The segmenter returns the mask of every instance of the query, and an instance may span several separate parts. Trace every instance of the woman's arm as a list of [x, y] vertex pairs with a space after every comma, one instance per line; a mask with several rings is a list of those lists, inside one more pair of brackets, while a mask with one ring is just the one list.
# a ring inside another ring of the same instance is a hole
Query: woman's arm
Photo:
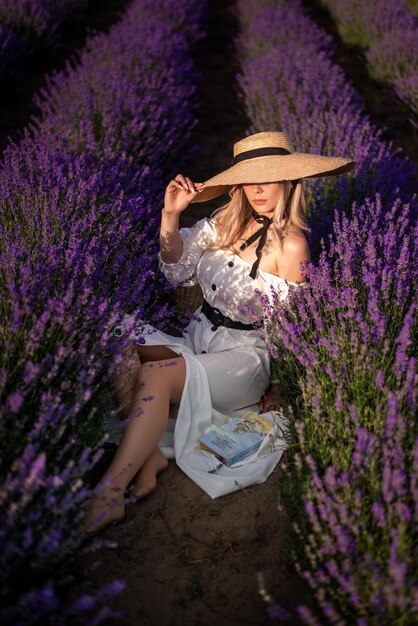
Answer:
[[271, 382], [268, 388], [265, 392], [261, 398], [259, 402], [260, 411], [263, 413], [270, 411], [277, 411], [283, 408], [284, 404], [283, 399], [280, 393], [280, 388], [278, 384]]
[[183, 242], [179, 232], [179, 214], [167, 214], [163, 207], [162, 214], [160, 232], [160, 247], [161, 259], [166, 263], [177, 263], [182, 256], [183, 248]]
[[171, 180], [166, 189], [162, 214], [160, 232], [160, 251], [162, 262], [174, 264], [178, 262], [182, 255], [183, 249], [183, 242], [179, 230], [179, 218], [181, 213], [186, 209], [190, 202], [200, 190], [201, 183], [193, 183], [190, 179], [179, 174], [174, 180]]

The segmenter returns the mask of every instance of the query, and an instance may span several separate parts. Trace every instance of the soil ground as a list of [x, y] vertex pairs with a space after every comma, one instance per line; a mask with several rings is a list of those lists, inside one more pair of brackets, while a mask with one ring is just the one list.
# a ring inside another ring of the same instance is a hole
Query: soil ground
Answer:
[[10, 139], [16, 140], [22, 128], [28, 124], [31, 117], [37, 113], [37, 108], [33, 101], [33, 97], [46, 83], [45, 79], [51, 72], [63, 69], [67, 60], [83, 48], [87, 37], [97, 32], [106, 32], [112, 24], [118, 20], [126, 7], [130, 4], [130, 0], [90, 0], [84, 14], [75, 16], [72, 20], [62, 25], [60, 36], [54, 48], [39, 50], [27, 59], [24, 69], [11, 75], [9, 79], [3, 81], [0, 85], [0, 152], [6, 147]]
[[[71, 593], [72, 597], [90, 588], [95, 589], [115, 579], [126, 579], [127, 587], [112, 603], [112, 609], [124, 611], [123, 618], [108, 622], [125, 626], [199, 626], [239, 624], [267, 625], [273, 623], [266, 612], [266, 605], [259, 594], [257, 576], [261, 572], [268, 590], [277, 602], [289, 609], [305, 599], [307, 591], [293, 570], [281, 557], [286, 547], [283, 543], [285, 526], [289, 523], [285, 514], [277, 510], [277, 483], [286, 479], [280, 463], [265, 483], [213, 500], [194, 483], [176, 466], [174, 461], [170, 461], [168, 469], [160, 475], [158, 489], [141, 502], [127, 505], [127, 517], [124, 522], [103, 532], [102, 537], [117, 542], [117, 548], [103, 548], [81, 559], [75, 571], [77, 582]], [[298, 620], [289, 619], [284, 623], [290, 626], [297, 626]]]

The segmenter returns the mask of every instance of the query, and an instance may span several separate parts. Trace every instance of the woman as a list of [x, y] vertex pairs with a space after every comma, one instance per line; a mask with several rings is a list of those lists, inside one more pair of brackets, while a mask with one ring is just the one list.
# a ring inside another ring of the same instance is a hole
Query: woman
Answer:
[[[160, 267], [170, 281], [178, 283], [200, 284], [205, 300], [181, 337], [174, 337], [146, 325], [125, 352], [114, 381], [114, 390], [123, 414], [129, 421], [112, 464], [100, 482], [96, 494], [90, 502], [84, 531], [88, 535], [124, 518], [124, 493], [131, 481], [133, 497], [142, 498], [155, 488], [157, 475], [169, 463], [157, 446], [167, 427], [170, 403], [179, 406], [174, 436], [176, 462], [185, 472], [213, 497], [266, 479], [281, 455], [267, 455], [244, 468], [221, 468], [213, 455], [200, 451], [197, 446], [199, 435], [214, 423], [222, 423], [230, 416], [249, 409], [258, 410], [260, 399], [269, 386], [270, 368], [268, 351], [262, 328], [255, 327], [249, 322], [243, 304], [261, 313], [258, 291], [270, 295], [272, 287], [285, 300], [291, 284], [295, 289], [306, 281], [303, 265], [311, 261], [305, 233], [308, 229], [305, 219], [306, 210], [301, 179], [310, 176], [337, 174], [350, 171], [355, 163], [343, 157], [329, 157], [295, 152], [284, 132], [262, 132], [247, 137], [234, 144], [234, 161], [232, 166], [204, 183], [197, 183], [180, 174], [168, 184], [165, 194], [160, 233]], [[209, 200], [229, 191], [230, 201], [215, 212], [211, 219], [201, 219], [193, 228], [179, 229], [179, 216], [191, 203]]]

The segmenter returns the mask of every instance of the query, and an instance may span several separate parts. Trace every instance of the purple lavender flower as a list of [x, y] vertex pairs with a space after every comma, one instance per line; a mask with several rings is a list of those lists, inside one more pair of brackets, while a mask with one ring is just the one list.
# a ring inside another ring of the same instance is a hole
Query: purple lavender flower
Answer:
[[324, 154], [351, 156], [356, 162], [356, 170], [350, 175], [305, 179], [305, 187], [309, 194], [311, 224], [310, 244], [316, 255], [320, 239], [330, 233], [334, 209], [338, 207], [350, 207], [353, 201], [363, 202], [366, 197], [372, 198], [378, 192], [383, 200], [389, 204], [399, 196], [405, 201], [409, 201], [415, 189], [413, 165], [398, 155], [396, 150], [382, 139], [382, 130], [373, 126], [358, 95], [341, 70], [331, 59], [334, 47], [330, 38], [304, 13], [300, 0], [290, 4], [284, 1], [260, 4], [253, 0], [241, 0], [238, 5], [242, 24], [241, 33], [237, 41], [242, 68], [237, 77], [248, 116], [251, 121], [250, 133], [270, 128], [284, 128], [294, 142], [296, 150]]
[[[291, 452], [295, 493], [291, 500], [302, 520], [294, 525], [305, 557], [304, 566], [296, 564], [316, 599], [315, 610], [301, 604], [296, 611], [303, 623], [365, 624], [374, 622], [417, 621], [417, 573], [413, 546], [417, 530], [417, 457], [416, 446], [417, 377], [414, 341], [416, 334], [416, 286], [418, 278], [418, 231], [416, 199], [412, 195], [413, 168], [381, 139], [381, 131], [373, 127], [356, 92], [331, 60], [333, 43], [305, 14], [300, 3], [239, 0], [241, 33], [238, 39], [242, 69], [238, 78], [252, 131], [283, 127], [295, 142], [297, 150], [331, 154], [352, 155], [358, 165], [354, 174], [308, 183], [311, 239], [315, 262], [308, 268], [307, 286], [290, 294], [287, 302], [261, 297], [273, 360], [272, 372], [285, 388], [293, 391], [289, 428], [293, 436]], [[286, 486], [282, 486], [281, 497], [286, 498]]]
[[0, 0], [0, 22], [14, 32], [15, 36], [33, 46], [39, 45], [40, 42], [52, 42], [63, 21], [69, 16], [79, 11], [83, 11], [87, 4], [87, 0], [36, 0]]
[[[160, 327], [172, 308], [157, 301], [154, 293], [168, 290], [158, 271], [157, 248], [158, 217], [155, 207], [160, 203], [165, 181], [172, 177], [173, 161], [179, 167], [196, 152], [190, 132], [196, 122], [191, 112], [195, 74], [190, 58], [189, 43], [201, 35], [200, 18], [203, 6], [194, 0], [188, 0], [180, 6], [171, 0], [134, 1], [123, 20], [107, 34], [90, 39], [77, 67], [70, 66], [50, 80], [42, 95], [41, 116], [15, 145], [7, 147], [0, 167], [0, 247], [2, 311], [2, 351], [0, 357], [0, 466], [1, 474], [0, 507], [2, 517], [0, 526], [2, 623], [73, 623], [94, 604], [96, 615], [88, 619], [94, 624], [113, 615], [106, 603], [123, 588], [119, 581], [93, 595], [95, 602], [84, 596], [70, 608], [63, 606], [59, 595], [64, 576], [48, 581], [48, 572], [59, 569], [80, 546], [79, 526], [89, 490], [82, 479], [92, 465], [95, 451], [105, 438], [101, 407], [111, 371], [127, 340], [109, 332], [127, 311]], [[19, 588], [24, 573], [25, 588]], [[63, 91], [72, 96], [66, 101]]]
[[418, 17], [407, 7], [405, 3], [394, 0], [358, 0], [347, 2], [338, 2], [338, 0], [323, 0], [335, 19], [340, 32], [345, 41], [365, 48], [369, 71], [375, 79], [392, 85], [400, 99], [411, 107], [411, 121], [414, 127], [418, 127], [418, 103], [417, 96], [418, 66], [418, 55], [416, 43], [418, 35]]

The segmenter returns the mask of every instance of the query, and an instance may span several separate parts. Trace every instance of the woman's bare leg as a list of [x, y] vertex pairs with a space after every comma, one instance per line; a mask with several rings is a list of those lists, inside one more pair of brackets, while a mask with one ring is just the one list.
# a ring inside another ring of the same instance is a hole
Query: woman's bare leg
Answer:
[[139, 366], [135, 380], [133, 398], [130, 410], [130, 421], [124, 432], [116, 454], [110, 466], [97, 487], [98, 494], [92, 498], [86, 517], [86, 531], [91, 533], [124, 516], [124, 493], [128, 484], [154, 452], [161, 437], [166, 429], [170, 403], [179, 404], [184, 386], [186, 369], [184, 359], [176, 354], [175, 358], [148, 362]]
[[[124, 351], [122, 360], [116, 369], [112, 382], [114, 393], [124, 418], [129, 416], [134, 395], [135, 381], [141, 364], [152, 361], [172, 359], [179, 355], [166, 346], [146, 346], [133, 343], [128, 345]], [[157, 475], [168, 467], [168, 461], [157, 446], [133, 479], [133, 488], [131, 494], [139, 500], [154, 491], [157, 485]]]
[[144, 498], [155, 490], [157, 486], [157, 475], [168, 467], [168, 460], [157, 446], [143, 465], [138, 472], [133, 481], [132, 496], [138, 499]]
[[178, 356], [175, 352], [165, 346], [144, 346], [132, 342], [126, 346], [122, 354], [122, 359], [115, 369], [112, 378], [112, 385], [113, 391], [121, 411], [123, 418], [127, 418], [131, 412], [131, 407], [134, 395], [136, 381], [139, 369], [143, 363], [168, 359]]

